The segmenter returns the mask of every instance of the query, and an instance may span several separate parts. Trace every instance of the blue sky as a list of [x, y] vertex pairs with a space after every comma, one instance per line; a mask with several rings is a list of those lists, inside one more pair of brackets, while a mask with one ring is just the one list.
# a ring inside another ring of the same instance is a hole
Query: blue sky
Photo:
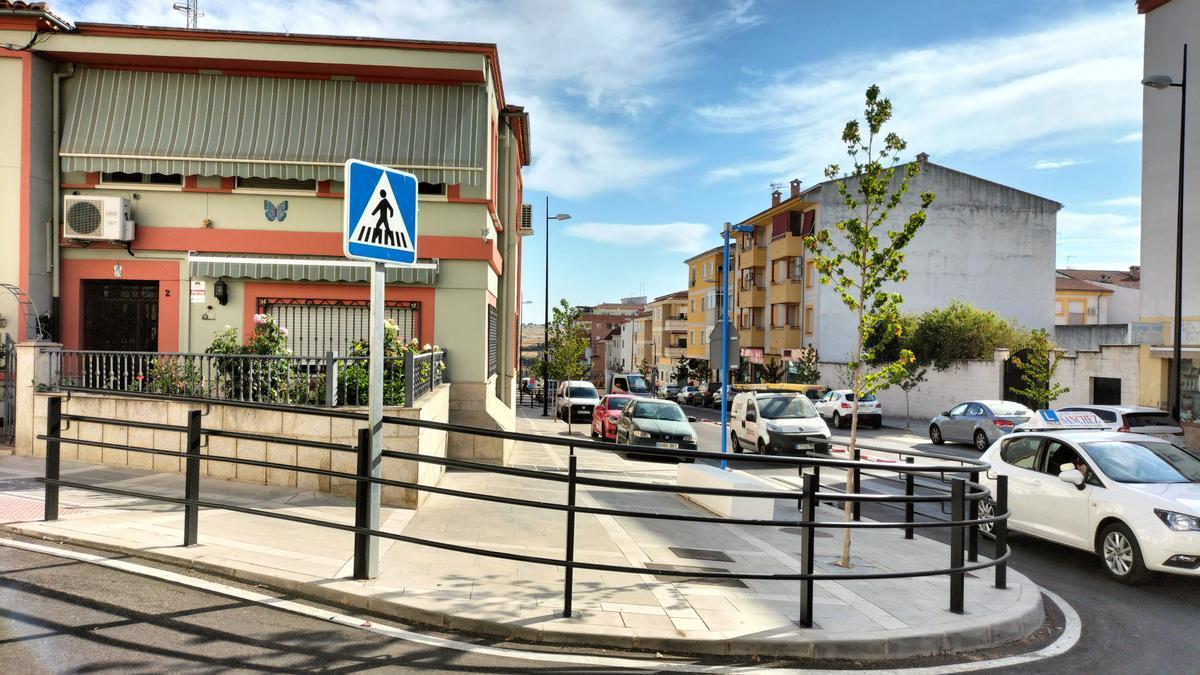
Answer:
[[[525, 106], [531, 115], [533, 165], [526, 171], [526, 200], [534, 204], [538, 234], [525, 239], [524, 292], [540, 321], [544, 274], [543, 203], [549, 193], [552, 212], [570, 212], [572, 220], [551, 225], [551, 296], [589, 305], [629, 295], [660, 295], [685, 287], [684, 258], [717, 244], [720, 223], [741, 220], [767, 206], [771, 183], [798, 177], [807, 185], [820, 181], [825, 165], [844, 159], [839, 140], [842, 124], [860, 113], [864, 88], [878, 83], [896, 107], [893, 129], [908, 140], [911, 154], [927, 151], [935, 162], [1060, 201], [1058, 265], [1123, 268], [1138, 262], [1140, 167], [1142, 23], [1131, 0], [816, 1], [782, 0], [626, 0], [487, 0], [336, 3], [329, 0], [201, 0], [201, 27], [497, 42], [508, 101]], [[169, 0], [51, 3], [69, 19], [181, 26]]]

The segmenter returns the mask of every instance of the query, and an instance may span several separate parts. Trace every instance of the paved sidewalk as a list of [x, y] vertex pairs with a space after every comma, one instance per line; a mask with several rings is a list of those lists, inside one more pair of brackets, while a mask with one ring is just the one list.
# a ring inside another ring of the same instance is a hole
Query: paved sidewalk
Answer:
[[[444, 627], [521, 639], [696, 653], [841, 658], [893, 658], [985, 647], [1025, 637], [1043, 621], [1040, 593], [1024, 576], [1010, 570], [1008, 590], [992, 589], [990, 570], [967, 577], [965, 615], [949, 613], [947, 577], [876, 581], [816, 582], [815, 629], [798, 629], [798, 582], [704, 580], [705, 571], [799, 572], [799, 534], [786, 528], [748, 527], [584, 515], [576, 516], [576, 560], [606, 564], [672, 566], [697, 572], [698, 579], [576, 570], [573, 617], [562, 619], [563, 577], [562, 569], [381, 540], [380, 577], [364, 583], [350, 580], [352, 534], [213, 509], [201, 511], [199, 546], [182, 548], [182, 507], [75, 490], [63, 490], [60, 521], [40, 523], [42, 487], [30, 479], [42, 472], [42, 460], [0, 455], [0, 524], [26, 534], [53, 537], [201, 568], [319, 598]], [[419, 511], [383, 509], [383, 528], [413, 536], [519, 554], [562, 558], [565, 539], [565, 514], [432, 494]], [[326, 494], [204, 478], [200, 498], [346, 523], [354, 521], [352, 503]], [[855, 530], [854, 572], [948, 567], [948, 547], [921, 537], [906, 542], [896, 530]], [[446, 474], [442, 486], [557, 503], [565, 502], [565, 484], [456, 470]], [[63, 479], [182, 496], [183, 476], [64, 462]], [[702, 513], [700, 508], [672, 493], [631, 492], [580, 487], [578, 504], [673, 513]], [[675, 465], [628, 461], [611, 453], [579, 450], [580, 473], [673, 484]], [[565, 473], [567, 449], [526, 443], [515, 450], [513, 465]], [[817, 535], [817, 572], [839, 574], [840, 529]], [[565, 425], [520, 411], [519, 430], [563, 435]], [[780, 500], [775, 518], [799, 518], [794, 500]], [[818, 519], [838, 520], [842, 512], [821, 506]]]

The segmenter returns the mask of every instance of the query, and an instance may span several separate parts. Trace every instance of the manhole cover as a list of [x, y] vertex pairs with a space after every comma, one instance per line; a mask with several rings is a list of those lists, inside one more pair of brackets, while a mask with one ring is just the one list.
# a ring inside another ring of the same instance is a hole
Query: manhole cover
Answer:
[[[805, 528], [797, 527], [786, 527], [781, 528], [781, 532], [789, 534], [798, 535], [804, 534]], [[819, 528], [814, 531], [814, 538], [831, 538], [833, 535]]]
[[707, 549], [699, 549], [679, 547], [669, 547], [673, 554], [680, 558], [702, 560], [728, 562], [734, 562], [734, 560], [726, 554], [720, 551]]
[[[656, 580], [669, 583], [692, 583], [731, 588], [748, 588], [748, 586], [738, 579], [715, 577], [682, 577], [670, 575], [653, 575]], [[695, 572], [699, 574], [718, 572], [728, 572], [726, 568], [716, 568], [665, 564], [655, 563], [655, 567], [661, 569], [679, 571]]]

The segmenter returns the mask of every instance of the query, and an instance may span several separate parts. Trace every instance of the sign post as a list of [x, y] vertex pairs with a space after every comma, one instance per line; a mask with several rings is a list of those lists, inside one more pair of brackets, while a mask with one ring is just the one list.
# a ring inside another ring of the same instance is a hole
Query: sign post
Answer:
[[[371, 436], [370, 451], [370, 476], [381, 478], [383, 390], [385, 334], [384, 314], [385, 300], [385, 264], [415, 267], [417, 258], [417, 178], [412, 174], [351, 159], [345, 165], [343, 248], [345, 257], [372, 262], [370, 281], [369, 377], [368, 390], [369, 397], [368, 424]], [[372, 483], [363, 487], [367, 489], [368, 528], [380, 528], [380, 484]], [[370, 536], [367, 547], [366, 578], [378, 576], [378, 539]]]

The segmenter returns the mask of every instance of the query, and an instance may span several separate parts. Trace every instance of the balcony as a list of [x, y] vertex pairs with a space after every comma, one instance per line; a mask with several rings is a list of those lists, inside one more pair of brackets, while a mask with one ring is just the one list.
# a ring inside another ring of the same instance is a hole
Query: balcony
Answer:
[[783, 257], [793, 257], [804, 256], [806, 252], [804, 245], [804, 238], [799, 236], [789, 235], [771, 242], [768, 248], [768, 256], [770, 260], [776, 260]]
[[784, 349], [797, 349], [803, 346], [803, 337], [801, 329], [795, 326], [785, 326], [770, 329], [767, 339], [766, 352], [777, 356], [782, 354]]
[[751, 327], [749, 328], [739, 328], [739, 347], [744, 348], [757, 348], [762, 349], [764, 345], [765, 330], [760, 327]]
[[755, 246], [748, 250], [739, 250], [738, 261], [738, 268], [742, 269], [750, 267], [763, 267], [767, 265], [768, 261], [768, 252], [766, 247], [759, 246]]
[[801, 304], [804, 300], [805, 293], [803, 283], [799, 280], [790, 280], [780, 283], [771, 285], [770, 290], [770, 301], [772, 304], [781, 303], [786, 303]]
[[668, 332], [687, 332], [687, 321], [685, 317], [672, 317], [664, 321], [664, 330]]
[[762, 287], [758, 287], [747, 290], [741, 290], [738, 297], [738, 307], [764, 307], [766, 302], [766, 290]]
[[687, 346], [668, 346], [662, 350], [662, 356], [674, 360], [686, 356]]

